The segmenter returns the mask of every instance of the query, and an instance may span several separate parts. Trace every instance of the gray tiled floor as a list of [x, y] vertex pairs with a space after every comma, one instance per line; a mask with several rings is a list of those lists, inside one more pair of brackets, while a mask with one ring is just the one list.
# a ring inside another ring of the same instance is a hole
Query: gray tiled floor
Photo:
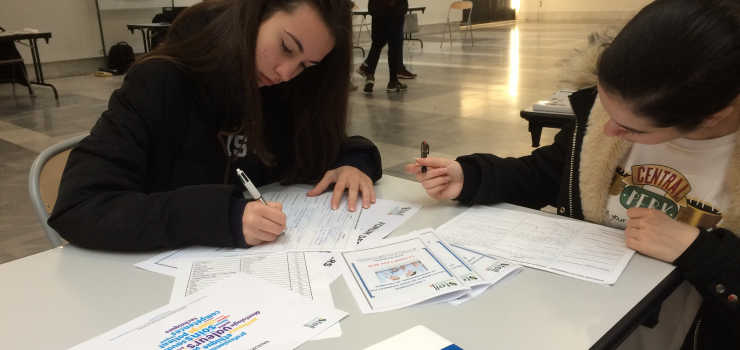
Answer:
[[[519, 110], [559, 89], [557, 63], [585, 43], [587, 34], [621, 22], [580, 21], [576, 22], [522, 22], [487, 28], [475, 28], [475, 44], [462, 47], [456, 33], [452, 48], [448, 41], [439, 49], [441, 34], [421, 37], [426, 45], [423, 50], [417, 42], [404, 45], [404, 61], [408, 68], [420, 77], [408, 82], [408, 91], [396, 94], [386, 94], [383, 88], [387, 82], [387, 63], [383, 54], [377, 73], [376, 93], [366, 94], [360, 90], [351, 94], [350, 134], [362, 134], [375, 142], [382, 152], [384, 173], [408, 178], [403, 172], [403, 166], [418, 155], [418, 145], [423, 139], [430, 143], [433, 156], [454, 157], [475, 152], [488, 152], [503, 156], [520, 156], [528, 154], [532, 149], [526, 122], [519, 117]], [[36, 87], [37, 99], [33, 102], [21, 87], [15, 97], [9, 84], [0, 85], [0, 241], [0, 264], [51, 248], [32, 210], [27, 187], [28, 172], [35, 157], [46, 148], [58, 142], [88, 132], [106, 106], [108, 97], [121, 83], [123, 77], [103, 78], [84, 76], [47, 81], [56, 86], [60, 94], [58, 103], [48, 88]], [[555, 129], [545, 129], [542, 139], [542, 145], [551, 143]], [[362, 78], [355, 74], [354, 83], [362, 85]]]

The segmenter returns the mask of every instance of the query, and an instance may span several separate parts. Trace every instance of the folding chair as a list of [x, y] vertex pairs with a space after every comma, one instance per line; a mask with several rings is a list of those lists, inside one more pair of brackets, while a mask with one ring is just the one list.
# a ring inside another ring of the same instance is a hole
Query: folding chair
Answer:
[[[458, 1], [451, 4], [448, 10], [447, 22], [446, 23], [446, 28], [449, 32], [450, 36], [450, 42], [452, 47], [452, 37], [450, 19], [450, 14], [452, 9], [456, 9], [463, 10], [468, 9], [470, 10], [468, 16], [467, 23], [464, 35], [462, 39], [463, 45], [466, 34], [467, 36], [467, 31], [470, 31], [471, 37], [471, 45], [474, 45], [473, 40], [473, 36], [471, 22], [471, 16], [473, 9], [473, 3], [470, 1]], [[440, 44], [440, 48], [442, 48], [445, 33], [443, 30], [443, 35], [442, 40]]]
[[[35, 94], [31, 86], [25, 67], [24, 61], [17, 49], [12, 41], [9, 41], [0, 43], [0, 66], [10, 66], [11, 74], [9, 79], [4, 79], [0, 76], [0, 80], [5, 81], [9, 81], [12, 85], [14, 97], [15, 95], [15, 84], [19, 83], [27, 86], [31, 98], [36, 98]], [[21, 73], [22, 77], [16, 77], [16, 70]], [[17, 42], [23, 45], [27, 45], [20, 42]], [[1, 26], [0, 30], [4, 30]]]
[[62, 242], [58, 233], [48, 225], [47, 221], [52, 211], [58, 195], [58, 191], [63, 171], [70, 151], [74, 147], [84, 138], [89, 135], [82, 135], [54, 145], [42, 152], [36, 159], [32, 165], [29, 177], [29, 190], [33, 208], [53, 248], [62, 246]]
[[[354, 24], [354, 19], [359, 16], [358, 15], [354, 15], [352, 16], [353, 22], [353, 28], [355, 27], [359, 27], [359, 32], [358, 30], [357, 38], [355, 41], [354, 48], [360, 49], [362, 52], [363, 57], [365, 57], [365, 51], [359, 44], [362, 31], [363, 26], [369, 34], [371, 32], [370, 29], [369, 25], [366, 21], [366, 16], [362, 16], [362, 19], [360, 24]], [[358, 10], [360, 8], [355, 5], [354, 5], [352, 9], [354, 10]]]

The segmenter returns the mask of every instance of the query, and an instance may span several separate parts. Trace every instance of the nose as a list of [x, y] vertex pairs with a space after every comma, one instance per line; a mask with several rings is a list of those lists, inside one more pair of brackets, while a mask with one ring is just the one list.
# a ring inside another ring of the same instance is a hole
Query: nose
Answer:
[[300, 62], [292, 62], [287, 62], [279, 66], [276, 70], [282, 82], [286, 82], [290, 80], [299, 74], [304, 69]]
[[625, 134], [627, 131], [623, 128], [617, 124], [610, 118], [604, 126], [603, 128], [604, 134], [608, 137], [617, 137]]

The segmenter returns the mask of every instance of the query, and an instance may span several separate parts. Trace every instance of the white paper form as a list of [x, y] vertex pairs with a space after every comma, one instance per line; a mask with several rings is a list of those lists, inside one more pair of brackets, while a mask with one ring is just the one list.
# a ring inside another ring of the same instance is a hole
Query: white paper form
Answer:
[[[331, 291], [323, 270], [319, 265], [321, 258], [318, 252], [293, 252], [291, 253], [274, 253], [267, 255], [243, 255], [224, 258], [204, 259], [180, 259], [180, 267], [172, 290], [170, 302], [174, 302], [194, 293], [206, 290], [235, 274], [244, 273], [258, 277], [272, 284], [294, 292], [308, 299], [313, 300], [329, 307], [334, 307]], [[323, 339], [340, 337], [342, 333], [339, 324], [337, 324], [313, 339]]]
[[[377, 198], [375, 203], [371, 205], [369, 209], [364, 209], [362, 230], [358, 240], [358, 244], [367, 245], [372, 245], [376, 244], [393, 232], [397, 228], [407, 221], [421, 209], [423, 205]], [[311, 190], [302, 185], [288, 186], [282, 193], [306, 193]], [[359, 194], [356, 205], [360, 206], [362, 196]]]
[[616, 282], [635, 252], [625, 246], [623, 230], [578, 221], [566, 220], [509, 210], [485, 207], [476, 205], [437, 229], [439, 236], [452, 244], [467, 248], [481, 253], [495, 256], [507, 261], [595, 283], [611, 285]]
[[363, 221], [363, 208], [353, 213], [347, 210], [347, 195], [344, 194], [338, 210], [332, 210], [330, 204], [332, 193], [327, 193], [314, 197], [306, 197], [304, 189], [302, 193], [296, 192], [279, 192], [262, 194], [265, 200], [283, 203], [283, 211], [288, 217], [286, 234], [278, 237], [275, 242], [266, 243], [246, 249], [193, 246], [165, 252], [135, 265], [137, 267], [146, 270], [175, 277], [180, 258], [210, 258], [251, 254], [262, 254], [274, 252], [299, 251], [336, 251], [353, 250], [357, 243]]
[[121, 350], [125, 349], [160, 350], [192, 349], [196, 350], [235, 349], [249, 349], [272, 350], [294, 349], [346, 317], [347, 313], [310, 300], [253, 276], [242, 273], [234, 275], [206, 291], [194, 294], [143, 315], [99, 336], [72, 348], [74, 350]]
[[474, 271], [469, 271], [464, 263], [429, 230], [424, 232], [416, 232], [385, 240], [379, 245], [339, 254], [338, 261], [342, 268], [344, 277], [361, 311], [365, 314], [388, 311], [414, 305], [422, 305], [450, 301], [472, 290], [463, 283], [462, 278], [475, 281], [471, 278], [477, 276]]
[[[135, 264], [136, 267], [153, 272], [164, 274], [169, 276], [176, 277], [180, 259], [204, 258], [203, 259], [255, 254], [248, 249], [228, 248], [198, 246], [189, 246], [187, 247], [161, 253], [145, 261]], [[259, 252], [260, 255], [273, 254], [268, 250], [267, 252]]]
[[342, 195], [338, 210], [331, 210], [331, 202], [333, 193], [329, 192], [313, 197], [309, 197], [304, 194], [289, 192], [273, 192], [263, 194], [264, 200], [272, 202], [279, 202], [283, 204], [283, 211], [287, 217], [287, 227], [284, 235], [279, 236], [274, 242], [267, 242], [249, 249], [253, 251], [288, 251], [292, 250], [311, 251], [339, 251], [354, 250], [362, 227], [364, 210], [360, 207], [354, 212], [347, 211], [348, 197], [346, 193]]

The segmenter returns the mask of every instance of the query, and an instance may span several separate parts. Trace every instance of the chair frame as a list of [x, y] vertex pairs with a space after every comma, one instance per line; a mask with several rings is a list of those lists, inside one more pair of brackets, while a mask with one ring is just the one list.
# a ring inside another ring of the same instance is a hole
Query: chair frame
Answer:
[[[353, 22], [353, 27], [359, 27], [359, 29], [356, 40], [352, 40], [354, 41], [354, 46], [353, 48], [359, 49], [362, 51], [363, 59], [365, 56], [365, 50], [359, 45], [363, 26], [365, 27], [367, 32], [371, 34], [371, 30], [369, 25], [370, 24], [365, 22], [366, 20], [366, 16], [362, 16], [362, 19], [360, 24], [354, 24]], [[360, 15], [353, 15], [352, 17], [354, 23], [354, 19], [355, 19]], [[360, 8], [355, 5], [354, 7], [353, 5], [353, 10], [357, 10]]]
[[[14, 59], [4, 60], [0, 61], [0, 65], [11, 65], [12, 78], [11, 82], [13, 90], [13, 95], [16, 96], [16, 89], [15, 87], [16, 83], [15, 78], [16, 64], [21, 63], [19, 64], [25, 65], [24, 59], [20, 58], [16, 58], [18, 59]], [[31, 86], [31, 82], [27, 74], [24, 69], [20, 69], [21, 73], [25, 78], [28, 85], [27, 87], [29, 92], [29, 94], [32, 99], [36, 97], [36, 96]]]
[[48, 213], [41, 194], [40, 185], [40, 177], [42, 170], [47, 162], [52, 158], [57, 155], [76, 146], [82, 139], [88, 136], [88, 133], [59, 143], [52, 146], [41, 152], [32, 164], [29, 176], [29, 191], [33, 208], [49, 241], [53, 248], [61, 247], [62, 243], [61, 238], [57, 232], [48, 225], [47, 221], [50, 215]]
[[[464, 47], [464, 41], [466, 37], [468, 30], [471, 35], [471, 46], [474, 46], [474, 42], [471, 21], [471, 17], [473, 9], [473, 5], [472, 1], [456, 1], [451, 4], [448, 10], [447, 20], [446, 25], [446, 30], [449, 31], [450, 41], [451, 46], [453, 45], [452, 40], [452, 36], [450, 19], [450, 14], [452, 9], [455, 4], [469, 3], [470, 7], [469, 6], [470, 11], [468, 17], [465, 32], [462, 39], [462, 44]], [[440, 48], [442, 48], [444, 41], [444, 37], [447, 31], [443, 31], [443, 35], [442, 39], [440, 43]], [[460, 10], [464, 10], [468, 8], [464, 8]]]

